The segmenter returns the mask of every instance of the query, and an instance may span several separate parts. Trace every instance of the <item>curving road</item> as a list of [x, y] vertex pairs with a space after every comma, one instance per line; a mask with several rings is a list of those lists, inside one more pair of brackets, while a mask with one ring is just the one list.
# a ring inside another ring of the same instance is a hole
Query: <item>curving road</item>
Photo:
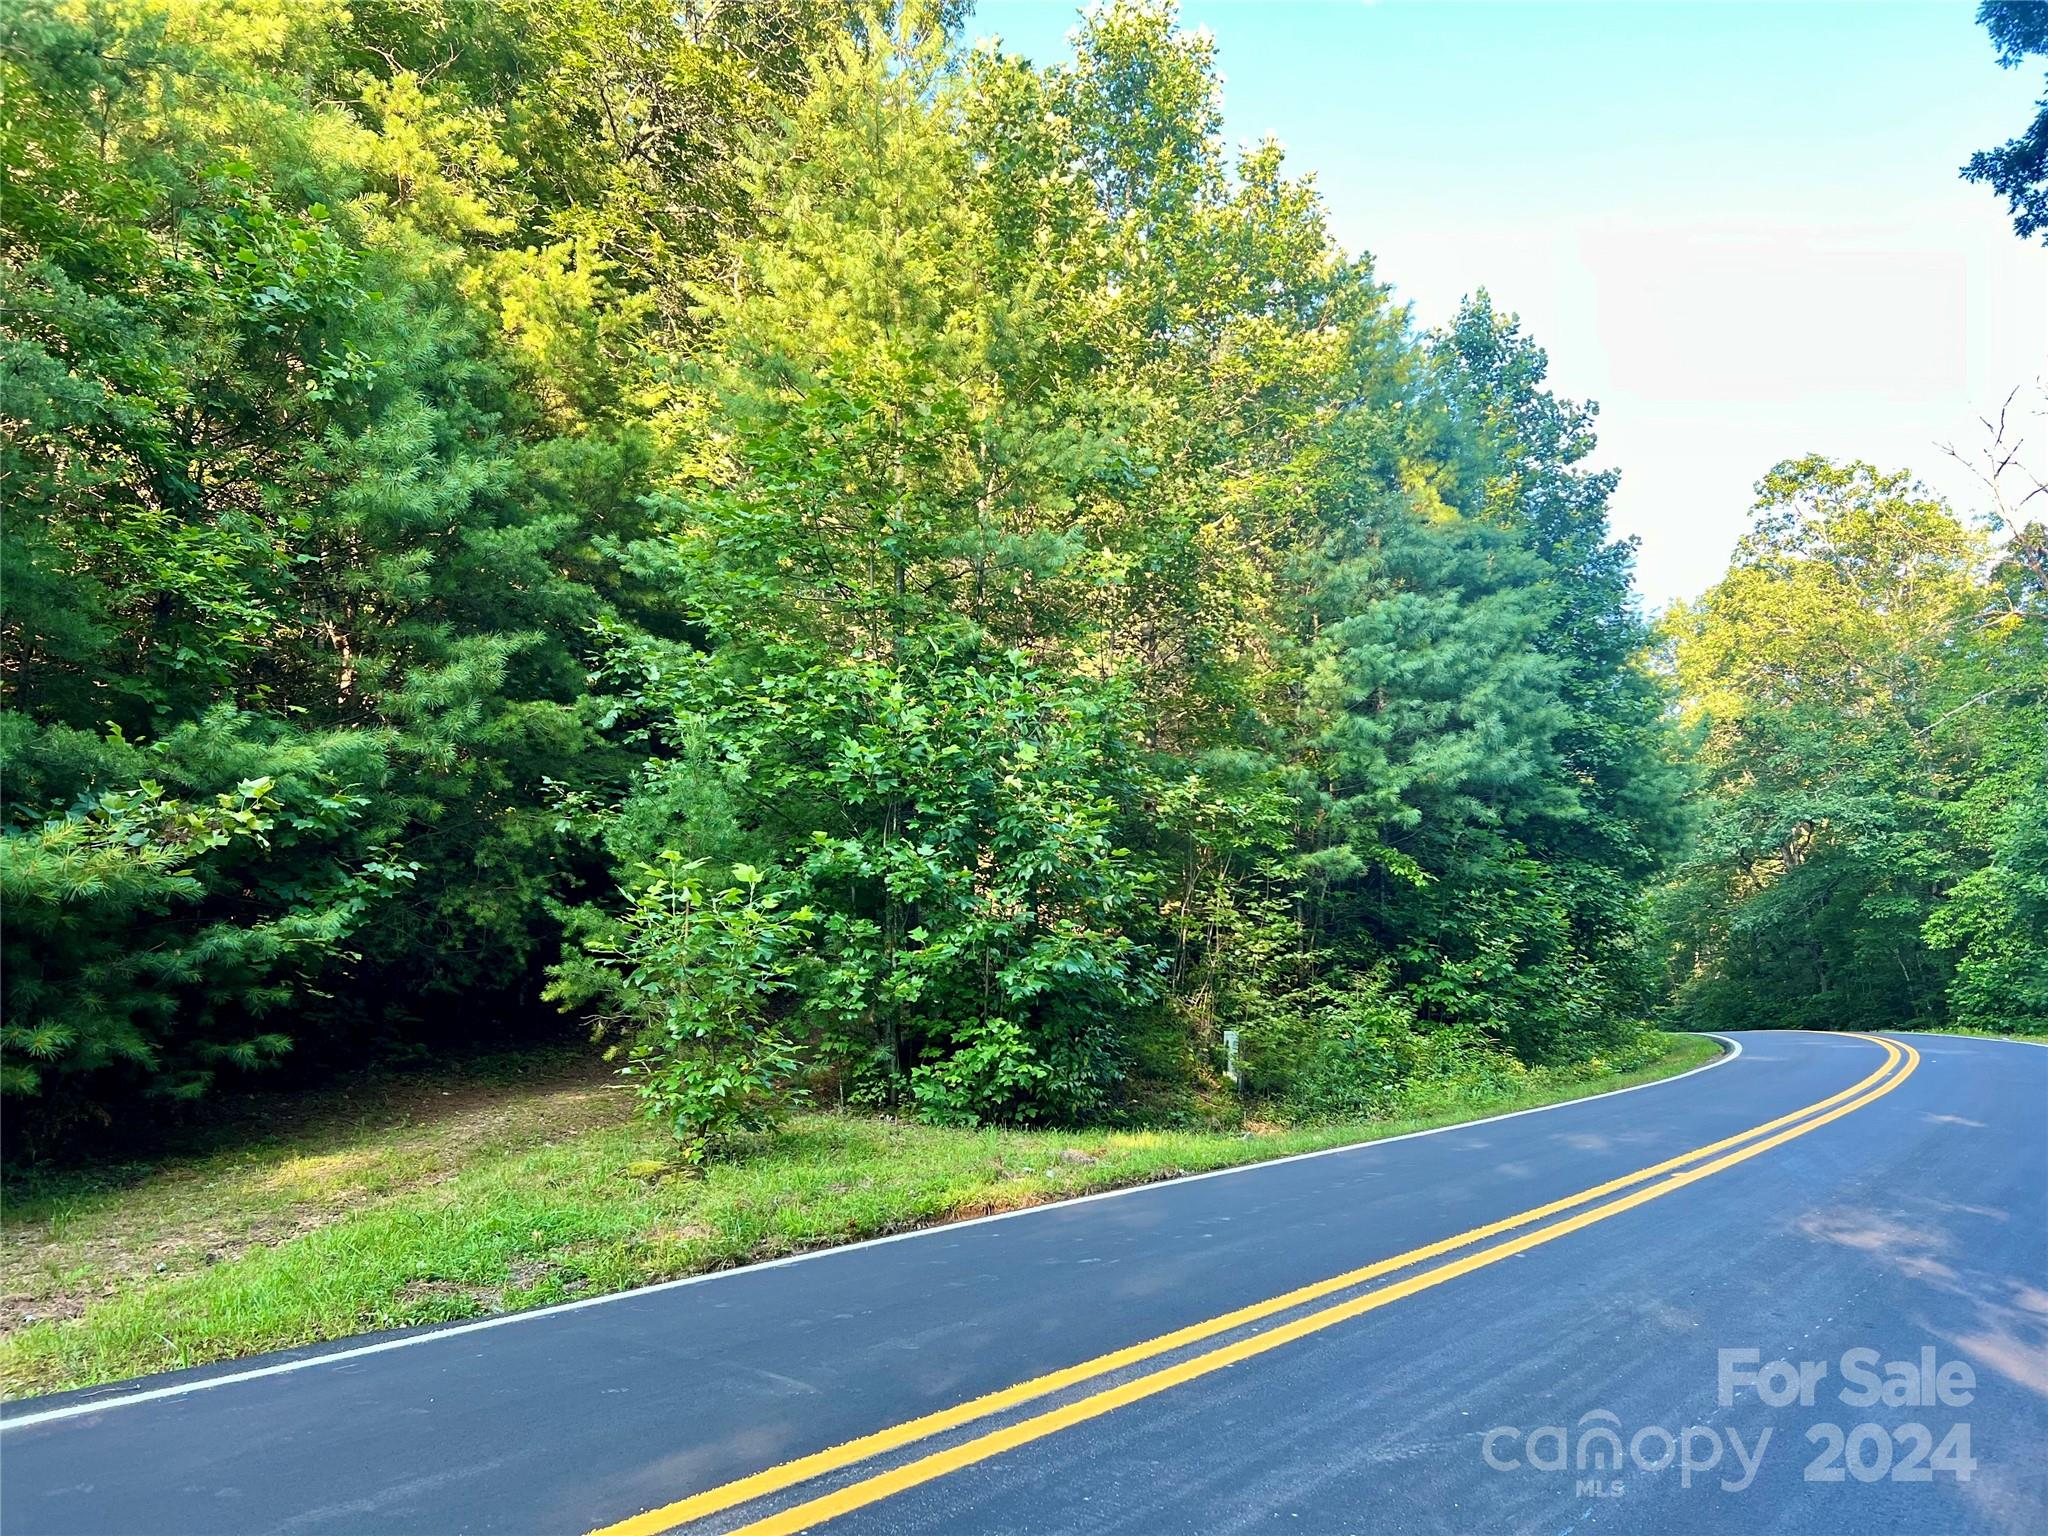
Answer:
[[1718, 1063], [1676, 1080], [1490, 1122], [1064, 1204], [565, 1307], [12, 1405], [0, 1421], [0, 1524], [9, 1536], [123, 1532], [711, 1532], [1266, 1532], [2037, 1532], [2048, 1530], [2048, 1049], [2001, 1040], [1745, 1033]]

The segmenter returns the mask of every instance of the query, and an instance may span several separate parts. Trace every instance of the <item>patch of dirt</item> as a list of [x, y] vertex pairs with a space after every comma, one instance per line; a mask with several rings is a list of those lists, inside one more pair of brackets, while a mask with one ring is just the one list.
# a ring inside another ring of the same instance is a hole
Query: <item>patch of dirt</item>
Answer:
[[406, 1307], [418, 1307], [432, 1301], [447, 1298], [463, 1299], [479, 1303], [487, 1309], [495, 1309], [502, 1299], [502, 1292], [494, 1287], [470, 1285], [444, 1280], [417, 1280], [409, 1283], [400, 1289], [394, 1300]]
[[195, 1271], [314, 1231], [374, 1203], [451, 1180], [482, 1155], [550, 1145], [630, 1118], [633, 1098], [601, 1063], [588, 1056], [557, 1056], [526, 1063], [493, 1063], [480, 1078], [363, 1075], [326, 1093], [279, 1097], [264, 1131], [241, 1149], [217, 1146], [208, 1157], [135, 1169], [116, 1194], [88, 1187], [71, 1216], [62, 1209], [38, 1220], [0, 1222], [0, 1337], [38, 1321], [75, 1318], [96, 1302], [164, 1276]]
[[[47, 1224], [27, 1224], [0, 1229], [0, 1337], [40, 1321], [63, 1320], [79, 1316], [93, 1304], [149, 1279], [192, 1271], [238, 1258], [257, 1247], [272, 1246], [332, 1222], [340, 1210], [323, 1210], [252, 1221], [230, 1236], [217, 1227], [195, 1222], [166, 1236], [143, 1239], [121, 1222], [88, 1239], [50, 1238]], [[61, 1264], [67, 1272], [53, 1282], [51, 1264]]]
[[510, 1266], [503, 1291], [530, 1289], [539, 1284], [553, 1272], [554, 1264], [544, 1260], [522, 1260]]
[[689, 1222], [654, 1230], [650, 1235], [651, 1242], [677, 1244], [707, 1239], [715, 1235], [712, 1228], [699, 1223]]
[[531, 1259], [517, 1262], [509, 1267], [506, 1279], [501, 1285], [477, 1285], [442, 1279], [415, 1280], [402, 1287], [394, 1298], [400, 1305], [409, 1308], [423, 1307], [432, 1301], [451, 1298], [474, 1303], [482, 1313], [503, 1312], [511, 1292], [530, 1290], [544, 1281], [553, 1273], [555, 1266], [547, 1260]]

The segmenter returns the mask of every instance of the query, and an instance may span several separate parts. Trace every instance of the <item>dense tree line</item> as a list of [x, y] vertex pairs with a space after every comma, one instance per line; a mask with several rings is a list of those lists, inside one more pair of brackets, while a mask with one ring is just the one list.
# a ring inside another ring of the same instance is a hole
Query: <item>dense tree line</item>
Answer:
[[[1761, 483], [1755, 521], [1722, 582], [1668, 618], [1676, 677], [1696, 730], [1703, 782], [1697, 843], [1659, 907], [1675, 963], [1676, 1002], [1690, 1021], [1709, 1027], [1891, 1028], [1952, 1025], [1995, 1030], [2048, 1030], [2048, 533], [2039, 522], [1973, 529], [1908, 475], [1812, 458], [1782, 463]], [[2017, 465], [2010, 431], [1989, 455], [1991, 489]], [[2020, 503], [2043, 494], [2030, 481]]]
[[[1136, 0], [1090, 13], [1061, 65], [961, 45], [948, 7], [623, 0], [15, 1], [4, 13], [0, 326], [4, 496], [4, 1083], [11, 1123], [51, 1136], [275, 1065], [431, 1050], [561, 1009], [596, 1026], [689, 1139], [769, 1120], [796, 1092], [960, 1122], [1098, 1117], [1214, 1082], [1234, 1030], [1250, 1087], [1312, 1113], [1367, 1111], [1410, 1077], [1632, 1055], [1680, 947], [1685, 1008], [1713, 1020], [1877, 953], [1862, 936], [1794, 978], [1742, 902], [1807, 899], [1765, 875], [1730, 755], [1805, 720], [1740, 669], [1728, 637], [1810, 551], [1797, 516], [1760, 530], [1729, 582], [1680, 621], [1676, 668], [1706, 726], [1711, 834], [1651, 923], [1648, 893], [1682, 852], [1685, 769], [1596, 471], [1592, 411], [1548, 391], [1543, 351], [1480, 294], [1442, 331], [1420, 331], [1270, 144], [1225, 148], [1211, 44]], [[1868, 644], [1934, 646], [1896, 723], [1854, 717], [1827, 752], [1947, 773], [1955, 791], [1920, 832], [1919, 908], [1857, 897], [1904, 938], [1903, 1018], [1993, 995], [2021, 967], [2039, 869], [2026, 746], [1960, 704], [1985, 688], [2038, 727], [2040, 698], [1998, 670], [2038, 662], [2039, 579], [1957, 533], [1922, 628], [1876, 626]], [[1809, 467], [1811, 495], [1897, 497], [1899, 488]], [[1844, 823], [1816, 811], [1781, 864]], [[1854, 793], [1822, 761], [1785, 770]]]
[[[2048, 415], [2016, 389], [1987, 427], [1982, 453], [1956, 455], [1982, 481], [1990, 507], [1974, 524], [1905, 473], [1811, 456], [1778, 464], [1759, 485], [1753, 525], [1719, 584], [1665, 618], [1663, 651], [1688, 729], [1694, 775], [1687, 859], [1658, 896], [1652, 926], [1668, 956], [1671, 1012], [1696, 1027], [2048, 1029], [2048, 535], [2040, 519], [2048, 484], [2027, 468], [2028, 431]], [[2048, 235], [2048, 101], [2018, 138], [1972, 155], [1962, 174], [2005, 198], [2019, 236]], [[1976, 14], [2005, 68], [2048, 53], [2048, 7], [2031, 0], [1981, 0]]]
[[805, 88], [812, 52], [846, 25], [832, 5], [725, 6], [660, 26], [661, 8], [547, 0], [486, 6], [270, 1], [240, 6], [25, 1], [0, 13], [7, 185], [0, 231], [5, 528], [6, 1086], [18, 1124], [102, 1114], [135, 1094], [198, 1096], [230, 1070], [448, 1039], [453, 1021], [529, 1011], [558, 948], [550, 906], [602, 876], [565, 831], [554, 787], [620, 784], [631, 770], [588, 686], [593, 627], [628, 613], [663, 623], [673, 610], [617, 566], [604, 541], [637, 537], [665, 453], [649, 415], [690, 335], [689, 285], [714, 271], [718, 244], [745, 213], [737, 146]]
[[1543, 354], [1481, 297], [1443, 334], [1419, 334], [1269, 144], [1226, 153], [1211, 48], [1155, 6], [1118, 5], [1084, 22], [1073, 62], [1049, 68], [953, 44], [942, 12], [867, 17], [820, 1], [681, 9], [615, 1], [201, 7], [132, 0], [10, 8], [5, 212], [7, 1092], [52, 1123], [148, 1093], [188, 1096], [289, 1052], [333, 1056], [445, 1038], [449, 1018], [517, 1020], [547, 996], [615, 1031], [683, 1129], [766, 1114], [793, 1084], [952, 1120], [1076, 1118], [1212, 1072], [1228, 1027], [1259, 1085], [1356, 1108], [1407, 1073], [1498, 1050], [1532, 1063], [1628, 1049], [1653, 968], [1638, 940], [1638, 889], [1670, 851], [1672, 784], [1624, 547], [1609, 540], [1588, 412], [1545, 391]]

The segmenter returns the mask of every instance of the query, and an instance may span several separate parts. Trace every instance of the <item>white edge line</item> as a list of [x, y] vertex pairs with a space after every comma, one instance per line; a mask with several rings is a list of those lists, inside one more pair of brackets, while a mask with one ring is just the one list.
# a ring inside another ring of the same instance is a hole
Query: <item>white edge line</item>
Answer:
[[541, 1318], [868, 1248], [1125, 1196], [1177, 1184], [1190, 1183], [1488, 1125], [1641, 1090], [1662, 1087], [1730, 1063], [1743, 1054], [1742, 1043], [1727, 1035], [1702, 1031], [1728, 1048], [1714, 1059], [1670, 1077], [1479, 1119], [1120, 1187], [961, 1220], [941, 1223], [627, 1289], [411, 1333], [371, 1344], [338, 1349], [242, 1371], [225, 1373], [119, 1396], [75, 1402], [44, 1411], [0, 1418], [0, 1432], [103, 1412], [366, 1357]]

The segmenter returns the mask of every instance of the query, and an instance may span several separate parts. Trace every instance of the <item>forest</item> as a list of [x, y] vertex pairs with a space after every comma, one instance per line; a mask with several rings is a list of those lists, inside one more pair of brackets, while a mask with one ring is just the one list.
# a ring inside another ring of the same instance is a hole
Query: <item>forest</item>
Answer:
[[5, 907], [0, 1079], [9, 1146], [37, 1156], [173, 1120], [225, 1090], [574, 1032], [613, 1059], [693, 1157], [808, 1102], [955, 1126], [1167, 1122], [1226, 1079], [1293, 1118], [1366, 1113], [1411, 1080], [1643, 1057], [1650, 1027], [2048, 1030], [2048, 538], [2023, 460], [2024, 389], [1979, 445], [1984, 501], [1953, 507], [1895, 468], [1791, 454], [1760, 474], [1751, 530], [1718, 583], [1652, 621], [1607, 516], [1616, 472], [1592, 468], [1597, 409], [1551, 390], [1542, 346], [1481, 291], [1441, 328], [1421, 326], [1369, 257], [1339, 247], [1314, 184], [1272, 144], [1228, 145], [1213, 43], [1160, 2], [1114, 0], [1079, 19], [1070, 60], [1038, 64], [966, 40], [957, 6], [801, 0], [8, 0], [0, 9], [0, 541], [0, 901]]

